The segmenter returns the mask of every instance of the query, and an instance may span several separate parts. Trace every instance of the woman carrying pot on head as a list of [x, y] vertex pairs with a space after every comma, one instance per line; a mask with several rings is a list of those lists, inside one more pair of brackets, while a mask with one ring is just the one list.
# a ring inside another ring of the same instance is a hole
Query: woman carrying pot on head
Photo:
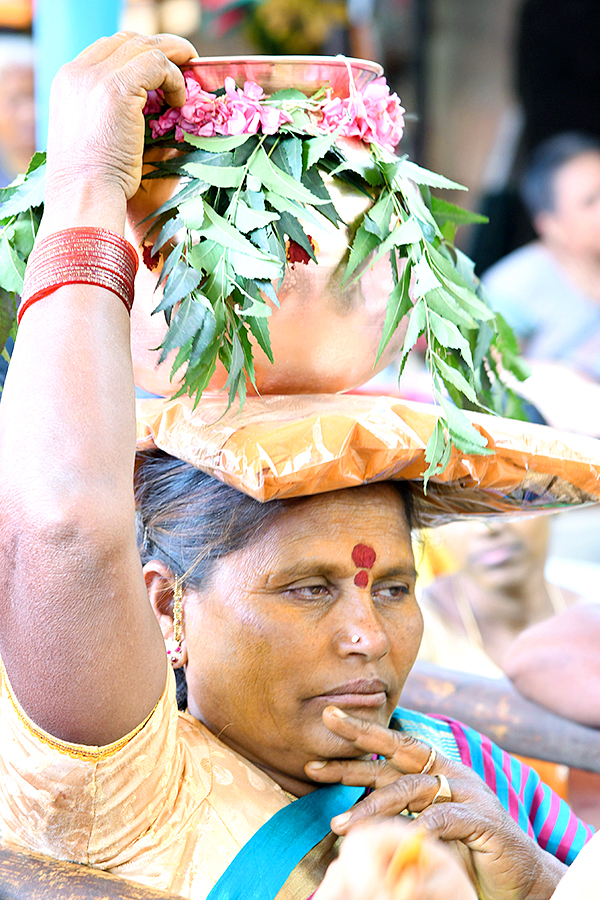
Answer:
[[[188, 42], [172, 36], [148, 37], [120, 34], [99, 41], [61, 70], [53, 86], [44, 218], [23, 301], [25, 308], [0, 410], [2, 657], [0, 820], [9, 843], [103, 868], [137, 881], [194, 898], [222, 896], [245, 896], [259, 882], [266, 896], [309, 897], [323, 878], [338, 836], [371, 817], [418, 812], [422, 827], [455, 845], [484, 898], [546, 898], [590, 833], [538, 779], [468, 728], [394, 709], [416, 655], [423, 625], [414, 594], [415, 573], [410, 538], [412, 515], [407, 484], [380, 484], [262, 505], [158, 450], [142, 455], [137, 471], [138, 551], [133, 486], [135, 423], [128, 311], [132, 297], [132, 252], [123, 237], [127, 201], [140, 185], [146, 92], [161, 87], [174, 106], [185, 100], [181, 67], [195, 52]], [[173, 667], [185, 676], [187, 713], [178, 714], [164, 639]], [[57, 261], [67, 255], [76, 263], [81, 283], [69, 283]]]

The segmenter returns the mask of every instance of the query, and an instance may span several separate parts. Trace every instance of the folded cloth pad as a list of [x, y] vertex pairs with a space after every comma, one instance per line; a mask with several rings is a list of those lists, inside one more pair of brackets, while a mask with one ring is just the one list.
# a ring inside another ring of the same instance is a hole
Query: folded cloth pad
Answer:
[[138, 401], [138, 450], [155, 446], [186, 461], [260, 501], [309, 495], [390, 479], [410, 480], [423, 526], [438, 525], [467, 515], [486, 516], [555, 510], [600, 501], [600, 440], [558, 431], [548, 427], [484, 414], [467, 414], [494, 452], [489, 455], [470, 455], [453, 449], [447, 469], [430, 479], [425, 494], [422, 477], [428, 467], [424, 451], [440, 414], [438, 407], [386, 397], [330, 394], [247, 397], [241, 412], [237, 406], [228, 408], [224, 395], [205, 395], [195, 407], [190, 399]]

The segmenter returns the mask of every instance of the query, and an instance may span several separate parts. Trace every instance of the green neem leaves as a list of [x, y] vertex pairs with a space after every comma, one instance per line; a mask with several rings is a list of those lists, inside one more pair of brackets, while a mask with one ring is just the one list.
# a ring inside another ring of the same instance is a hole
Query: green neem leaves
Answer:
[[[165, 310], [167, 321], [170, 325], [170, 311], [177, 304], [186, 298], [197, 288], [201, 280], [201, 273], [188, 266], [186, 262], [181, 259], [176, 262], [165, 283], [163, 294], [159, 305], [153, 310], [153, 314]], [[169, 338], [170, 346], [167, 347], [167, 351], [174, 348]], [[166, 341], [162, 345], [164, 350]]]
[[457, 190], [468, 190], [465, 186], [423, 168], [403, 157], [396, 164], [395, 175], [407, 178], [419, 185], [424, 185], [437, 188]]
[[[333, 134], [317, 134], [304, 109], [305, 95], [293, 90], [274, 95], [269, 102], [286, 104], [294, 120], [272, 135], [256, 134], [206, 138], [188, 135], [169, 159], [155, 163], [147, 178], [170, 177], [177, 189], [147, 221], [154, 259], [164, 256], [154, 314], [164, 314], [167, 326], [160, 358], [173, 357], [172, 374], [180, 379], [179, 392], [199, 399], [219, 361], [226, 367], [229, 400], [244, 399], [247, 381], [254, 382], [254, 352], [257, 345], [272, 360], [268, 323], [285, 270], [289, 246], [296, 244], [315, 265], [319, 259], [307, 230], [328, 223], [349, 228], [348, 250], [338, 270], [344, 287], [351, 287], [371, 265], [390, 265], [393, 281], [378, 352], [378, 360], [403, 319], [408, 324], [399, 360], [400, 372], [419, 337], [426, 340], [426, 360], [442, 413], [426, 449], [426, 480], [444, 469], [454, 444], [466, 453], [486, 453], [485, 440], [461, 410], [465, 407], [518, 412], [518, 401], [502, 384], [501, 369], [527, 377], [513, 334], [502, 319], [495, 316], [481, 294], [469, 260], [451, 245], [458, 225], [483, 219], [431, 195], [430, 188], [457, 188], [461, 186], [371, 144], [361, 159], [344, 155]], [[44, 194], [45, 158], [37, 153], [26, 176], [0, 192], [0, 352], [14, 325], [17, 296], [22, 290], [25, 267], [39, 224]], [[354, 221], [343, 223], [326, 186], [331, 179], [345, 190], [355, 190], [367, 200], [367, 210]], [[168, 138], [163, 145], [175, 146]]]
[[[412, 310], [412, 304], [409, 292], [411, 277], [411, 264], [409, 260], [405, 267], [401, 278], [396, 284], [390, 296], [388, 301], [383, 331], [377, 355], [377, 362], [391, 338], [400, 322]], [[417, 320], [414, 325], [415, 330], [421, 327], [421, 323]], [[410, 350], [418, 338], [418, 334], [410, 345]]]
[[36, 153], [32, 159], [26, 175], [20, 182], [16, 182], [0, 191], [0, 216], [2, 221], [42, 205], [44, 200], [46, 167], [45, 154]]
[[217, 152], [230, 151], [234, 150], [248, 142], [248, 134], [225, 136], [203, 137], [190, 134], [186, 135], [186, 143], [192, 146], [206, 151], [211, 154]]
[[27, 173], [11, 185], [0, 190], [0, 352], [6, 356], [6, 343], [10, 335], [16, 333], [17, 298], [22, 293], [26, 262], [31, 252], [41, 217], [45, 188], [45, 154], [36, 153], [32, 159]]
[[313, 165], [321, 160], [330, 150], [335, 143], [336, 133], [326, 134], [305, 140], [303, 144], [304, 162], [304, 166], [306, 170], [310, 169]]
[[22, 293], [23, 281], [26, 266], [25, 262], [17, 252], [12, 242], [14, 236], [13, 231], [13, 226], [8, 226], [0, 239], [0, 271], [2, 271], [2, 287], [7, 291], [15, 293]]
[[291, 176], [286, 173], [280, 168], [274, 165], [261, 146], [251, 163], [249, 170], [250, 174], [260, 181], [262, 186], [299, 203], [303, 203], [313, 206], [323, 205], [327, 201], [318, 197]]
[[444, 471], [450, 459], [452, 445], [447, 436], [446, 430], [442, 419], [440, 418], [436, 423], [434, 431], [427, 444], [425, 454], [425, 461], [429, 464], [428, 468], [424, 474], [424, 483], [426, 487], [430, 477], [438, 474]]

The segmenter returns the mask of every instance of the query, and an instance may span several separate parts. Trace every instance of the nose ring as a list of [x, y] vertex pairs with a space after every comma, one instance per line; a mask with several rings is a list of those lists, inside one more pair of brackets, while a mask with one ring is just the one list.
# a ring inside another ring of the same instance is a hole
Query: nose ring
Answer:
[[358, 643], [360, 640], [360, 636], [356, 634], [354, 634], [351, 638], [351, 642], [354, 644]]

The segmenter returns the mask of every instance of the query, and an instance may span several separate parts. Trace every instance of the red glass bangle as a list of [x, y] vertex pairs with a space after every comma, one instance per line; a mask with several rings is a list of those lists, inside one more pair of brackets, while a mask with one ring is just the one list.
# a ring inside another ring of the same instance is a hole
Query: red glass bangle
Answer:
[[139, 263], [137, 253], [131, 244], [120, 235], [101, 228], [86, 227], [67, 229], [50, 235], [36, 245], [27, 265], [22, 301], [18, 313], [19, 325], [25, 311], [34, 303], [50, 294], [60, 286], [77, 283], [94, 285], [108, 289], [117, 295], [130, 313], [133, 303], [135, 277]]

